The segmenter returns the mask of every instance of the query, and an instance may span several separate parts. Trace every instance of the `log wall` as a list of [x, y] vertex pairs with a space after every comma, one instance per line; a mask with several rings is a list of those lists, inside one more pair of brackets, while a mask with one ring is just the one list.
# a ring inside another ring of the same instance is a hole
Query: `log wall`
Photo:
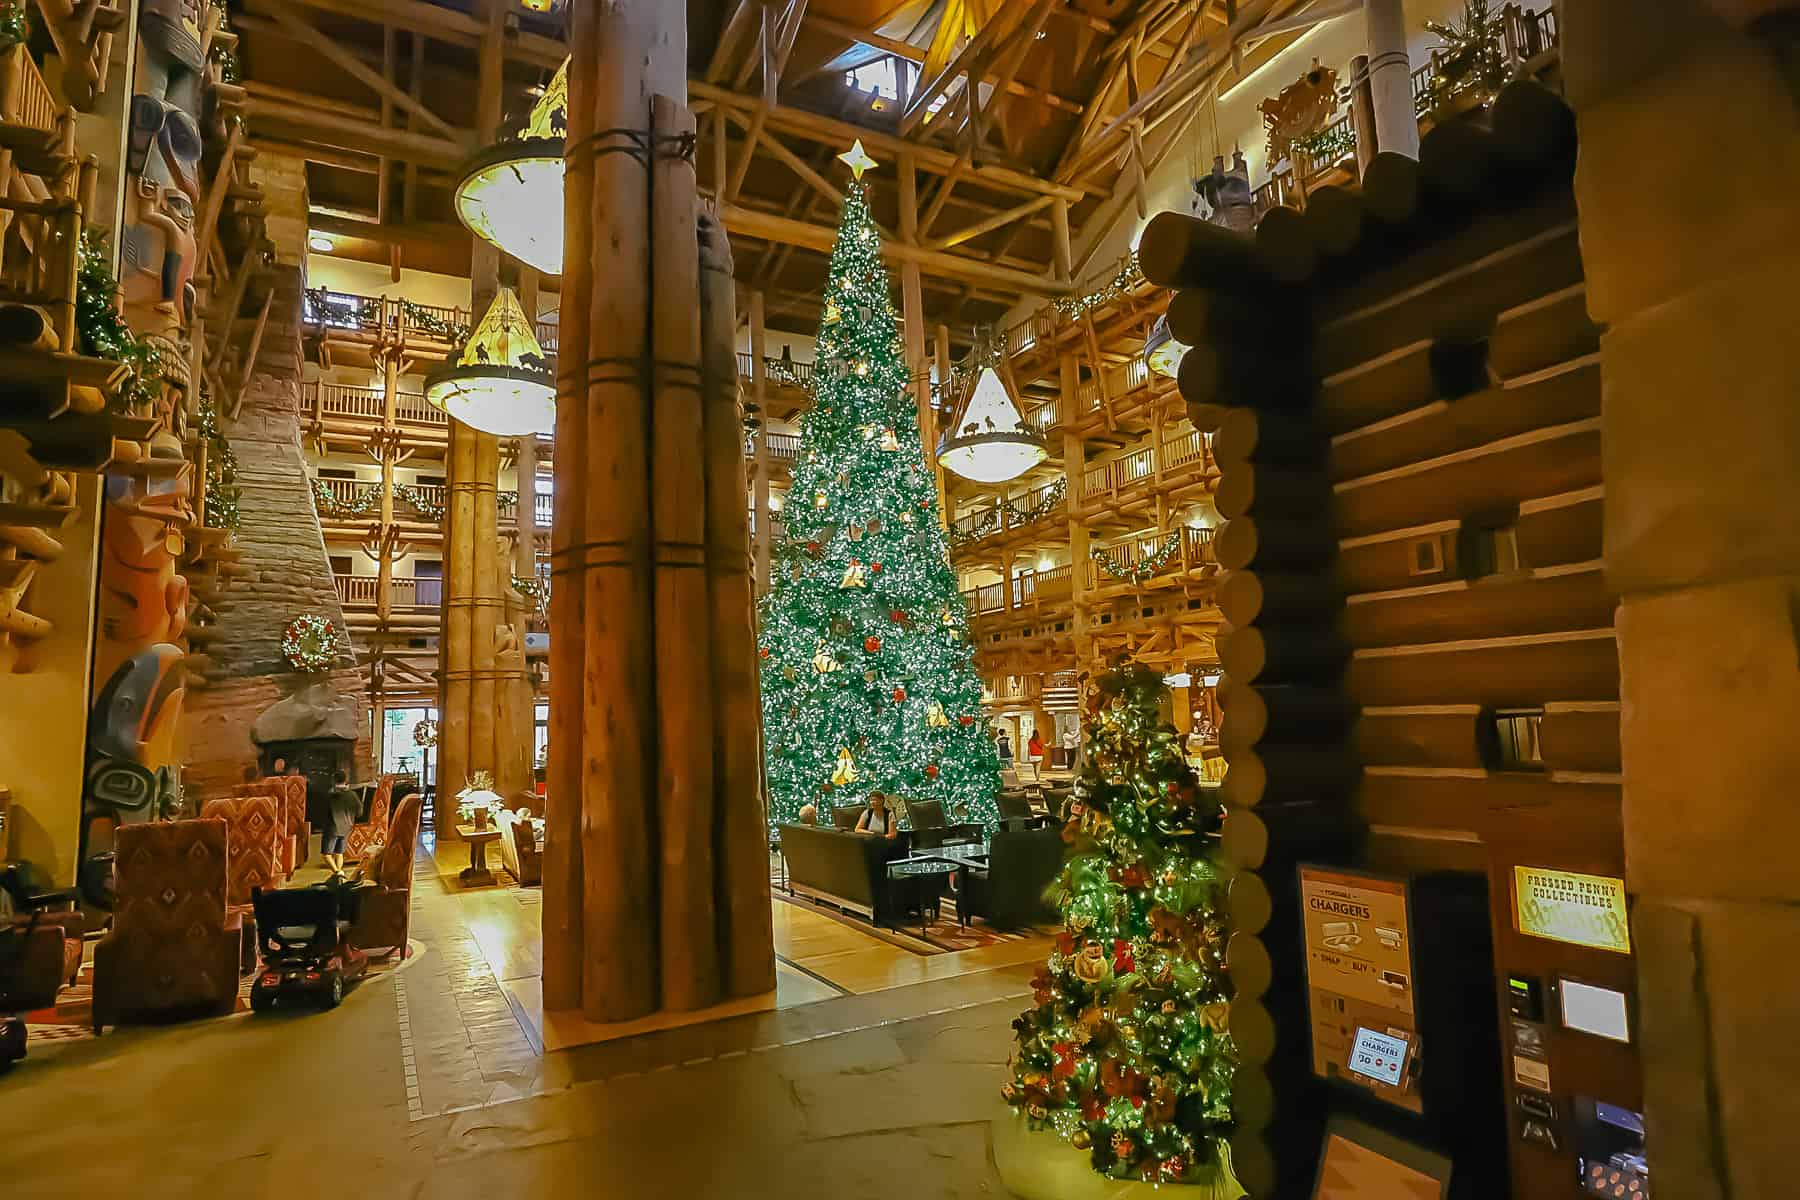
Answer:
[[[1247, 957], [1271, 958], [1273, 984], [1238, 994], [1233, 1025], [1246, 1033], [1235, 1157], [1244, 1183], [1257, 1196], [1307, 1195], [1328, 1093], [1311, 1078], [1304, 961], [1293, 889], [1297, 861], [1338, 861], [1385, 873], [1488, 873], [1506, 848], [1530, 842], [1554, 856], [1558, 812], [1580, 815], [1565, 838], [1598, 836], [1601, 852], [1582, 861], [1619, 875], [1619, 672], [1613, 596], [1602, 570], [1599, 331], [1589, 319], [1572, 187], [1574, 120], [1562, 103], [1532, 83], [1510, 88], [1487, 114], [1429, 135], [1418, 163], [1382, 154], [1370, 166], [1364, 193], [1336, 197], [1356, 235], [1321, 241], [1308, 223], [1266, 220], [1251, 239], [1167, 213], [1146, 229], [1139, 256], [1151, 281], [1179, 288], [1171, 312], [1239, 312], [1241, 320], [1193, 323], [1206, 371], [1182, 369], [1195, 426], [1214, 430], [1223, 526], [1216, 536], [1221, 582], [1226, 824], [1223, 844], [1257, 898], [1233, 935]], [[1516, 762], [1502, 750], [1502, 720], [1516, 711], [1536, 732], [1538, 753]], [[1510, 893], [1500, 885], [1489, 892], [1497, 945], [1511, 937]]]

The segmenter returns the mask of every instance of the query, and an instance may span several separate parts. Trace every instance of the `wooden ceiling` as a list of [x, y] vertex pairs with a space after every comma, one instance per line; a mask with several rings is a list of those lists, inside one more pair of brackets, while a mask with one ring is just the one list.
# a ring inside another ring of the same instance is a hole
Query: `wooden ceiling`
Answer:
[[[1023, 297], [1064, 295], [1105, 266], [1083, 254], [1142, 195], [1142, 180], [1188, 138], [1203, 95], [1238, 52], [1234, 37], [1303, 6], [1306, 0], [689, 0], [690, 102], [700, 120], [699, 181], [726, 215], [741, 284], [766, 292], [771, 326], [811, 334], [846, 170], [834, 158], [859, 136], [879, 163], [871, 196], [894, 256], [921, 264], [926, 318], [952, 327], [959, 343], [976, 324], [994, 321]], [[451, 214], [450, 196], [458, 166], [475, 150], [481, 49], [502, 28], [504, 111], [517, 121], [565, 54], [562, 19], [511, 0], [235, 0], [251, 138], [265, 149], [306, 159], [314, 229], [334, 235], [346, 256], [452, 274], [467, 273], [469, 240]], [[845, 65], [882, 57], [900, 62], [901, 95], [879, 99], [845, 85]], [[1057, 231], [1066, 220], [1073, 250], [1062, 262]]]

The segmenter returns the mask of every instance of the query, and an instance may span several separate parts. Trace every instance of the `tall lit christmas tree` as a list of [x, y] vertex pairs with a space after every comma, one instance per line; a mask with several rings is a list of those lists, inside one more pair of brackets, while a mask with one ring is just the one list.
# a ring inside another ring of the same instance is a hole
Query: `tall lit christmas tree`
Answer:
[[1014, 1021], [1017, 1043], [1005, 1098], [1037, 1127], [1050, 1128], [1089, 1155], [1094, 1169], [1113, 1178], [1198, 1184], [1216, 1196], [1241, 1196], [1223, 1146], [1232, 1128], [1231, 1081], [1235, 1056], [1225, 1027], [1230, 992], [1224, 966], [1226, 874], [1213, 860], [1221, 807], [1203, 791], [1181, 754], [1179, 736], [1164, 714], [1169, 697], [1159, 672], [1140, 665], [1118, 666], [1092, 683], [1084, 704], [1085, 755], [1065, 836], [1074, 847], [1052, 894], [1066, 921], [1048, 962], [1034, 977], [1034, 1007]]
[[908, 800], [940, 800], [947, 818], [997, 825], [998, 758], [981, 722], [981, 693], [963, 601], [951, 570], [930, 470], [925, 460], [880, 242], [860, 176], [868, 162], [859, 145], [847, 158], [858, 176], [846, 191], [840, 230], [830, 262], [814, 368], [816, 403], [801, 419], [800, 443], [786, 507], [786, 537], [776, 548], [771, 591], [763, 602], [759, 637], [771, 826], [794, 821], [807, 801], [826, 814], [832, 806], [860, 803], [872, 789]]

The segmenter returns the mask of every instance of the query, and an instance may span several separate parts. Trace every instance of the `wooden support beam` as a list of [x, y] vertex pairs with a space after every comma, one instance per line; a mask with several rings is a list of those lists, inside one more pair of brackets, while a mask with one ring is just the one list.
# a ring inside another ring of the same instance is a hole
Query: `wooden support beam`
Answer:
[[[898, 262], [916, 261], [925, 272], [939, 278], [984, 284], [1034, 295], [1053, 296], [1071, 294], [1074, 286], [1049, 280], [1044, 276], [899, 242], [884, 244], [883, 254]], [[815, 251], [829, 252], [836, 240], [836, 229], [726, 204], [720, 214], [733, 233], [765, 240], [790, 243]]]
[[[765, 138], [760, 142], [772, 155], [791, 169], [806, 183], [839, 206], [845, 201], [842, 192], [831, 184], [810, 165], [786, 147], [779, 139]], [[726, 109], [720, 109], [724, 116], [747, 130], [753, 130], [757, 118]], [[747, 160], [756, 148], [754, 144], [747, 147], [743, 162]]]
[[266, 295], [250, 340], [231, 411], [231, 419], [235, 421], [240, 413], [250, 379], [254, 371], [276, 291], [272, 287]]
[[1000, 212], [941, 238], [926, 242], [928, 248], [942, 250], [951, 248], [1028, 217], [1056, 203], [1055, 197], [1042, 196], [1029, 200], [1022, 204]]
[[447, 138], [459, 141], [459, 133], [413, 96], [397, 87], [390, 79], [365, 65], [362, 61], [296, 14], [290, 6], [277, 5], [270, 8], [269, 14], [277, 26], [293, 39], [311, 47], [330, 62], [375, 92], [383, 100], [405, 109]]
[[745, 36], [756, 28], [756, 19], [758, 7], [756, 0], [737, 0], [736, 6], [723, 28], [706, 72], [706, 78], [713, 83], [723, 82], [730, 73], [730, 67]]
[[321, 112], [301, 112], [284, 105], [250, 96], [246, 100], [244, 116], [265, 132], [286, 133], [343, 150], [371, 153], [418, 165], [454, 170], [459, 168], [468, 154], [463, 142], [402, 130], [384, 130], [378, 123]]

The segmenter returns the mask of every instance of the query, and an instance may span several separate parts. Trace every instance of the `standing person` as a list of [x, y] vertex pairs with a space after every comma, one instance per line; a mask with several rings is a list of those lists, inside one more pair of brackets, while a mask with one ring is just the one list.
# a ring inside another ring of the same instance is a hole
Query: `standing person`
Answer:
[[277, 757], [273, 762], [270, 773], [271, 777], [277, 777], [284, 776], [287, 772], [287, 768], [285, 759], [281, 757]]
[[1071, 723], [1065, 730], [1062, 736], [1062, 745], [1065, 759], [1064, 766], [1072, 768], [1076, 762], [1080, 738], [1077, 726]]
[[998, 732], [996, 744], [1000, 760], [1003, 764], [1009, 764], [1012, 760], [1012, 747], [1006, 730], [1003, 728]]
[[321, 855], [334, 878], [344, 875], [344, 854], [347, 838], [356, 822], [360, 806], [360, 798], [348, 785], [348, 772], [340, 768], [334, 775], [334, 785], [329, 797], [329, 822], [321, 836]]
[[855, 831], [887, 838], [897, 838], [899, 830], [897, 821], [885, 795], [878, 791], [872, 791], [868, 797], [868, 807], [858, 819]]
[[1027, 747], [1028, 760], [1035, 763], [1041, 763], [1045, 753], [1045, 746], [1040, 733], [1034, 728]]

